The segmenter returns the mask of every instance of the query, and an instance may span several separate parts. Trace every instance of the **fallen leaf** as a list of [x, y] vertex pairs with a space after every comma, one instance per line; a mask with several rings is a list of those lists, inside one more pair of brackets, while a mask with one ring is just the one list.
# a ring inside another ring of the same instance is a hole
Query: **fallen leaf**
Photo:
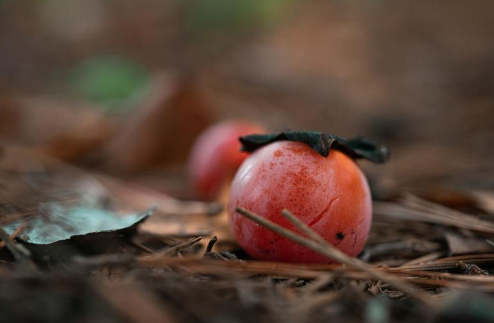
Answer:
[[[31, 244], [45, 245], [61, 241], [67, 240], [75, 236], [87, 235], [93, 233], [112, 232], [128, 228], [136, 224], [141, 223], [151, 215], [152, 211], [149, 210], [143, 213], [132, 214], [123, 216], [109, 210], [88, 206], [66, 207], [56, 203], [50, 203], [39, 206], [40, 215], [30, 218], [27, 226], [18, 239]], [[26, 220], [20, 220], [4, 227], [5, 231], [10, 234], [14, 232]]]

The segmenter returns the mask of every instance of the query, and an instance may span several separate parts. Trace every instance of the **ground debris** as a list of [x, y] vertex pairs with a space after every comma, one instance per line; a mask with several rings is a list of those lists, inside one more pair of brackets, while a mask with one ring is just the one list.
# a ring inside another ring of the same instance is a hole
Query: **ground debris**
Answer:
[[[387, 202], [376, 202], [376, 216], [366, 249], [357, 259], [340, 258], [348, 265], [311, 265], [258, 261], [249, 258], [231, 241], [224, 242], [216, 237], [209, 204], [197, 202], [178, 202], [172, 198], [134, 187], [107, 177], [95, 177], [76, 171], [78, 178], [91, 178], [91, 187], [98, 187], [99, 196], [91, 196], [95, 205], [120, 211], [144, 207], [145, 202], [157, 197], [159, 202], [143, 229], [140, 221], [130, 233], [117, 231], [114, 235], [105, 234], [89, 239], [71, 239], [71, 244], [56, 242], [58, 248], [42, 249], [21, 239], [25, 226], [10, 235], [2, 233], [3, 245], [0, 250], [0, 310], [10, 322], [35, 320], [41, 322], [80, 320], [119, 322], [213, 322], [224, 321], [247, 322], [316, 322], [339, 321], [360, 322], [405, 321], [439, 322], [449, 315], [442, 308], [460, 301], [462, 295], [476, 289], [480, 300], [494, 293], [494, 278], [489, 274], [494, 268], [494, 251], [489, 243], [491, 228], [494, 224], [488, 216], [467, 214], [453, 207], [410, 195]], [[36, 196], [28, 203], [31, 212], [19, 213], [25, 206], [4, 202], [0, 222], [4, 225], [21, 220], [32, 221], [36, 216], [36, 205], [57, 197], [60, 190], [38, 193], [37, 188], [19, 196]], [[285, 209], [283, 215], [305, 233], [304, 242], [328, 255], [328, 247], [294, 215]], [[80, 188], [71, 191], [70, 206], [84, 195]], [[44, 175], [44, 182], [58, 177], [51, 171]], [[15, 310], [14, 304], [19, 304], [30, 311]], [[204, 238], [213, 236], [206, 245]], [[470, 315], [467, 309], [462, 315]], [[164, 225], [175, 223], [176, 227]]]
[[489, 272], [480, 268], [480, 267], [474, 264], [467, 264], [461, 261], [457, 264], [463, 274], [468, 275], [484, 275], [488, 276], [489, 274]]

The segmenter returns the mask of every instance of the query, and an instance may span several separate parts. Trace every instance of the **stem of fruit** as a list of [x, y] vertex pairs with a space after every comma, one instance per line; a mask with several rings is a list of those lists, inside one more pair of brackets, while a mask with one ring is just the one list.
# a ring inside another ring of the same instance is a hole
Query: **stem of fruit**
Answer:
[[427, 294], [415, 289], [409, 284], [394, 276], [377, 270], [366, 263], [354, 258], [348, 256], [327, 242], [310, 228], [288, 211], [286, 211], [282, 214], [303, 232], [313, 240], [306, 238], [273, 222], [242, 208], [237, 208], [236, 212], [249, 219], [280, 235], [316, 252], [350, 267], [366, 272], [373, 278], [390, 283], [396, 288], [420, 301], [424, 304], [430, 306], [433, 300]]

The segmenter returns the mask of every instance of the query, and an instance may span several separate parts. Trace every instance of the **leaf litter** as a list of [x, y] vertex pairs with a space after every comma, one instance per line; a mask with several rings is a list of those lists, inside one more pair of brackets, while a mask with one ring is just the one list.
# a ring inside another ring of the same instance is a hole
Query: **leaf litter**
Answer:
[[[439, 203], [431, 197], [402, 194], [400, 198], [374, 202], [374, 221], [368, 244], [360, 256], [354, 259], [341, 255], [307, 228], [299, 227], [304, 236], [263, 222], [259, 224], [292, 238], [323, 254], [336, 258], [345, 265], [308, 265], [257, 261], [249, 258], [229, 238], [210, 239], [216, 231], [214, 218], [222, 215], [217, 206], [200, 202], [185, 202], [108, 177], [90, 173], [50, 160], [30, 158], [30, 167], [20, 163], [1, 164], [2, 188], [0, 212], [1, 239], [5, 242], [0, 253], [0, 320], [51, 322], [60, 321], [102, 320], [110, 322], [252, 322], [325, 322], [329, 320], [356, 322], [442, 322], [457, 318], [489, 322], [492, 317], [490, 306], [494, 289], [494, 250], [492, 246], [494, 223], [489, 213], [472, 198], [463, 210], [454, 203]], [[26, 160], [20, 151], [6, 149], [6, 159], [14, 156]], [[297, 225], [297, 216], [287, 211], [283, 214]], [[147, 210], [155, 204], [153, 215]]]

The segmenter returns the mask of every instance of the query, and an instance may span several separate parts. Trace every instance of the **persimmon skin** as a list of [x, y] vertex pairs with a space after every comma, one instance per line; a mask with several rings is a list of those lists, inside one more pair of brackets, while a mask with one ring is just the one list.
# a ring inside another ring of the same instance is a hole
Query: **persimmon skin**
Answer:
[[243, 161], [249, 154], [245, 152], [240, 151], [241, 146], [238, 138], [247, 134], [266, 133], [265, 129], [259, 125], [247, 121], [235, 120], [229, 120], [217, 123], [209, 127], [199, 135], [192, 147], [187, 166], [189, 179], [193, 192], [197, 198], [208, 201], [216, 198], [226, 181], [230, 179]]
[[327, 158], [320, 155], [304, 143], [285, 141], [279, 141], [260, 148], [247, 158], [237, 172], [232, 183], [228, 208], [230, 230], [240, 245], [252, 258], [263, 260], [303, 263], [332, 263], [332, 260], [297, 244], [257, 224], [235, 212], [236, 207], [244, 208], [296, 232], [301, 232], [280, 214], [284, 207], [292, 212], [330, 243], [351, 257], [358, 255], [365, 245], [370, 228], [372, 216], [372, 206], [370, 190], [366, 178], [356, 163], [349, 157], [343, 153], [333, 149]]

